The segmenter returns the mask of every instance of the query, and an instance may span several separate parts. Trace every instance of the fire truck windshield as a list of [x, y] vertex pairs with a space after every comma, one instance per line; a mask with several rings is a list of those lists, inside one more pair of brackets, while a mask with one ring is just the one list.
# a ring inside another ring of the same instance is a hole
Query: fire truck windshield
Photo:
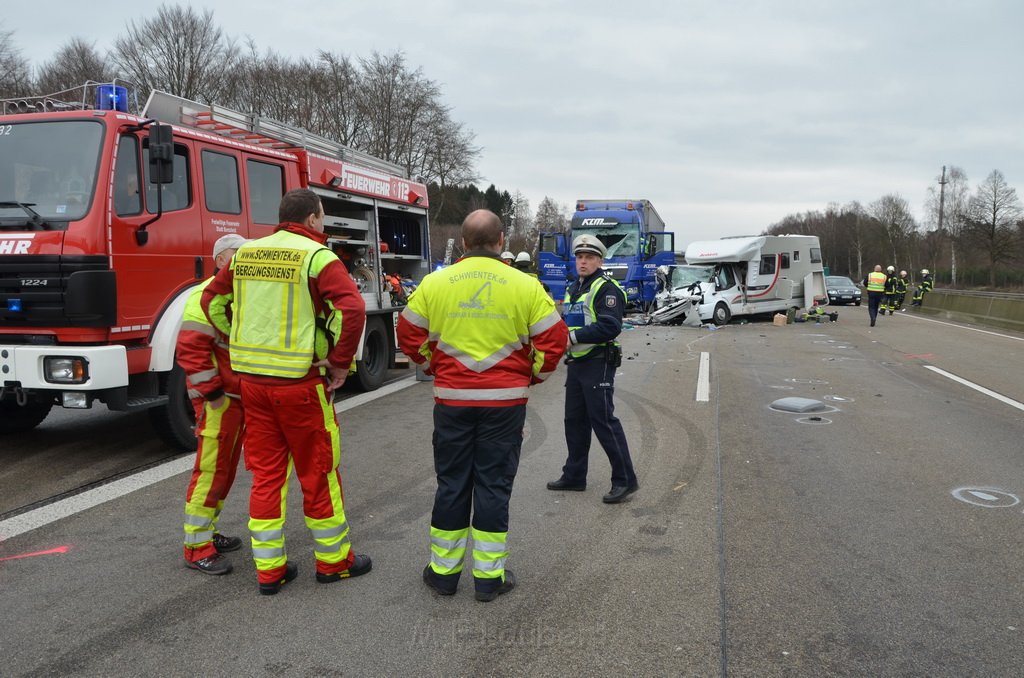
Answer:
[[639, 232], [637, 224], [620, 224], [613, 227], [603, 228], [573, 228], [572, 234], [574, 239], [582, 234], [590, 234], [601, 240], [606, 245], [608, 258], [615, 257], [636, 256], [639, 251]]
[[102, 124], [94, 121], [63, 120], [51, 122], [0, 123], [0, 227], [6, 230], [22, 228], [65, 228], [67, 222], [80, 219], [88, 212], [95, 191], [103, 130]]

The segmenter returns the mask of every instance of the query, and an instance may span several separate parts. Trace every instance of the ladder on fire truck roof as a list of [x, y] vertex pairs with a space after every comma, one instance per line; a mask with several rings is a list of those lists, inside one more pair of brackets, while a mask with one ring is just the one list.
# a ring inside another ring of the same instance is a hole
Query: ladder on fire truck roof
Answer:
[[152, 118], [164, 123], [181, 125], [212, 132], [228, 137], [267, 147], [283, 150], [301, 148], [349, 163], [408, 179], [408, 174], [403, 166], [381, 159], [310, 132], [304, 129], [251, 114], [242, 113], [222, 106], [202, 104], [158, 90], [152, 90], [143, 112], [143, 117]]

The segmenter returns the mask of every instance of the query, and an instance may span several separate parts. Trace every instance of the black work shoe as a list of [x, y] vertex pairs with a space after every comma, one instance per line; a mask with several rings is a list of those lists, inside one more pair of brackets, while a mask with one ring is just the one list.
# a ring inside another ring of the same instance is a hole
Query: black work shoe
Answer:
[[639, 488], [638, 484], [634, 484], [629, 486], [612, 486], [610, 492], [602, 497], [602, 501], [605, 503], [618, 503], [624, 500], [629, 495], [637, 491]]
[[261, 595], [274, 595], [278, 593], [283, 585], [295, 579], [298, 574], [298, 566], [292, 562], [288, 562], [284, 573], [278, 581], [266, 583], [259, 583], [259, 589]]
[[564, 477], [554, 481], [548, 482], [546, 486], [548, 490], [563, 491], [585, 491], [586, 487], [586, 483], [574, 483], [567, 481]]
[[448, 596], [455, 594], [457, 590], [457, 577], [454, 585], [448, 582], [444, 581], [446, 577], [434, 573], [429, 563], [424, 569], [422, 577], [425, 584], [436, 592], [441, 595]]
[[515, 588], [516, 582], [514, 574], [511, 570], [506, 569], [504, 573], [504, 581], [497, 587], [492, 590], [475, 590], [475, 600], [482, 602], [489, 602], [494, 600], [500, 595], [508, 592]]
[[230, 573], [233, 567], [229, 561], [219, 553], [212, 555], [197, 561], [185, 561], [186, 567], [200, 571], [206, 574], [215, 575], [222, 575]]
[[237, 537], [229, 537], [219, 533], [215, 533], [212, 542], [218, 553], [224, 553], [236, 551], [242, 547], [242, 539]]
[[372, 568], [372, 563], [371, 559], [368, 555], [360, 554], [355, 556], [352, 563], [348, 569], [339, 572], [326, 574], [318, 572], [316, 574], [316, 579], [318, 583], [333, 583], [341, 580], [345, 578], [356, 577], [368, 573]]

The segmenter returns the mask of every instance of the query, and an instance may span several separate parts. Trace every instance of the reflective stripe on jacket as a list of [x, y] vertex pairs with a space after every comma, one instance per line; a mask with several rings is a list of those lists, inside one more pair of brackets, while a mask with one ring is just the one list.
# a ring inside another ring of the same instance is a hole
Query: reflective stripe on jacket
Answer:
[[398, 342], [402, 351], [418, 364], [427, 364], [434, 377], [434, 394], [437, 402], [459, 406], [507, 406], [526, 403], [529, 385], [541, 382], [554, 372], [565, 350], [568, 332], [550, 297], [536, 279], [503, 263], [495, 253], [471, 252], [449, 267], [427, 275], [412, 294], [398, 321]]

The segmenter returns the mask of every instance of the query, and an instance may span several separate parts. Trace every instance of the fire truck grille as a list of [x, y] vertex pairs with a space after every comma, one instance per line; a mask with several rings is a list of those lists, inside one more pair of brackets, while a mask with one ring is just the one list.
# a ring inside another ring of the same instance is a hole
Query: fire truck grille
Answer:
[[113, 286], [114, 274], [109, 268], [109, 259], [104, 256], [13, 255], [0, 257], [0, 328], [59, 327], [99, 327], [113, 325], [115, 319], [112, 312], [116, 307], [116, 290]]

